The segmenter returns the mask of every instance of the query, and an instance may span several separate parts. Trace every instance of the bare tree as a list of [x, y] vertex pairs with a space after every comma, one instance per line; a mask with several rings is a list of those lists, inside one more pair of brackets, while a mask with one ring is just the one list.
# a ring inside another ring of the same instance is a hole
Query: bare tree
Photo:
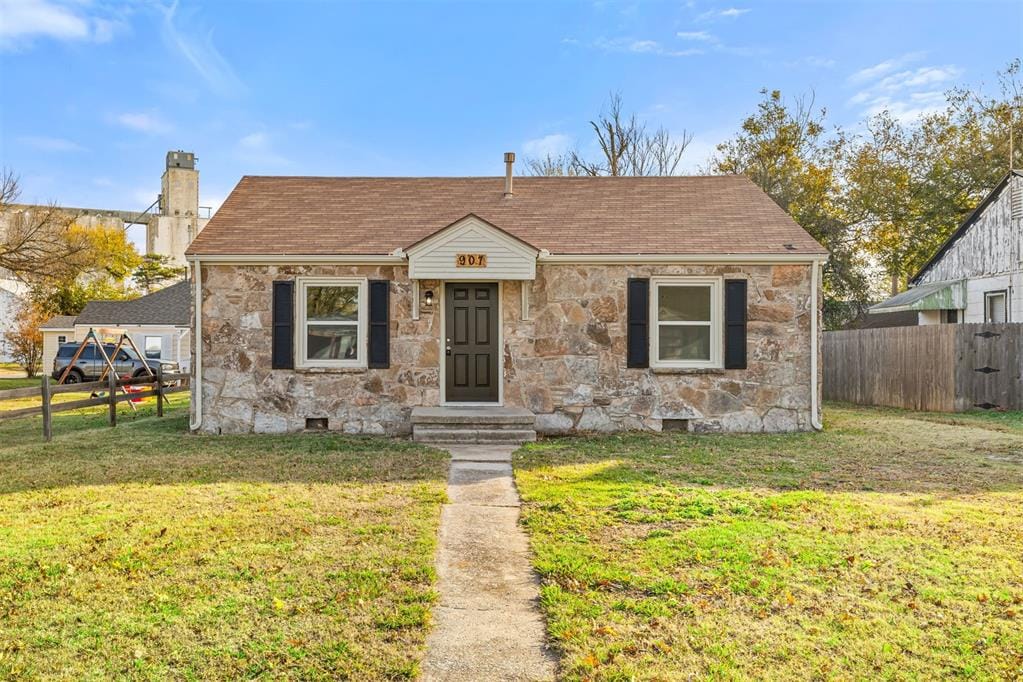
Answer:
[[674, 137], [663, 126], [650, 133], [645, 123], [639, 121], [635, 114], [625, 114], [620, 93], [611, 93], [607, 107], [590, 124], [601, 152], [600, 158], [588, 159], [575, 149], [564, 156], [548, 156], [542, 159], [527, 159], [527, 171], [533, 175], [557, 176], [572, 175], [601, 176], [660, 176], [677, 174], [683, 154], [692, 140], [692, 135], [685, 131], [678, 137]]
[[48, 279], [61, 276], [78, 256], [88, 250], [89, 243], [86, 235], [71, 229], [77, 218], [53, 205], [42, 207], [20, 207], [15, 204], [20, 195], [19, 180], [12, 171], [5, 169], [0, 172], [0, 271], [5, 270], [14, 276], [23, 279]]
[[564, 155], [554, 155], [548, 154], [541, 158], [528, 158], [525, 160], [527, 171], [530, 175], [537, 176], [575, 176], [580, 175], [579, 169], [572, 163], [572, 154]]

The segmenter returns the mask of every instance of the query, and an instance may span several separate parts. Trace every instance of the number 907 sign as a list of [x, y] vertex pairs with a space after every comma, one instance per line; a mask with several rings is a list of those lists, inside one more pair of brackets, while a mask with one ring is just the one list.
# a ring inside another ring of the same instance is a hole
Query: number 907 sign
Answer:
[[487, 265], [487, 254], [460, 253], [456, 255], [456, 267], [463, 268], [485, 268]]

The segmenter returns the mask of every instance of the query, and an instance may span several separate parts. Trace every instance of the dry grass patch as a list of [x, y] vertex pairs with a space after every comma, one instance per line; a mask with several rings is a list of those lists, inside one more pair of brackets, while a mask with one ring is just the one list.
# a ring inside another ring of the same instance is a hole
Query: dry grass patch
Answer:
[[530, 535], [550, 635], [564, 652], [563, 671], [568, 679], [931, 679], [949, 677], [996, 679], [1023, 676], [1023, 438], [1012, 415], [994, 418], [968, 416], [948, 421], [888, 410], [831, 408], [824, 434], [725, 436], [651, 435], [549, 440], [523, 448], [515, 457], [516, 479], [525, 502], [523, 522]]
[[392, 679], [416, 676], [434, 594], [433, 556], [446, 475], [445, 455], [403, 441], [338, 437], [333, 435], [208, 437], [186, 435], [187, 417], [179, 406], [174, 417], [141, 419], [108, 429], [102, 413], [55, 417], [55, 439], [49, 446], [39, 442], [36, 420], [20, 420], [0, 442], [0, 678], [139, 679], [234, 679], [251, 677], [309, 679]]

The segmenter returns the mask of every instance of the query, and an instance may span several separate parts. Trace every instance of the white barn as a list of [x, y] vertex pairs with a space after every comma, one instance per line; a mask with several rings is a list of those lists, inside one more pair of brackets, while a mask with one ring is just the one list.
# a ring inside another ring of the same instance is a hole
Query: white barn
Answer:
[[917, 311], [919, 324], [1009, 322], [1023, 322], [1023, 196], [1023, 172], [1013, 171], [1005, 176], [911, 280], [909, 289], [871, 308], [870, 313]]

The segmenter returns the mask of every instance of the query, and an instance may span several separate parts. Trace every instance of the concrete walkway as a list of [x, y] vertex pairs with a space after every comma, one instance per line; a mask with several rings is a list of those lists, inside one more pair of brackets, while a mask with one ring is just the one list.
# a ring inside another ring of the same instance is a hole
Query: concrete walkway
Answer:
[[452, 454], [448, 491], [450, 502], [442, 510], [437, 561], [439, 603], [434, 609], [434, 627], [428, 638], [422, 679], [482, 682], [492, 680], [554, 680], [557, 661], [544, 644], [544, 624], [538, 609], [538, 583], [532, 571], [526, 536], [518, 526], [520, 501], [512, 479], [511, 454], [517, 445], [454, 445], [446, 447]]

